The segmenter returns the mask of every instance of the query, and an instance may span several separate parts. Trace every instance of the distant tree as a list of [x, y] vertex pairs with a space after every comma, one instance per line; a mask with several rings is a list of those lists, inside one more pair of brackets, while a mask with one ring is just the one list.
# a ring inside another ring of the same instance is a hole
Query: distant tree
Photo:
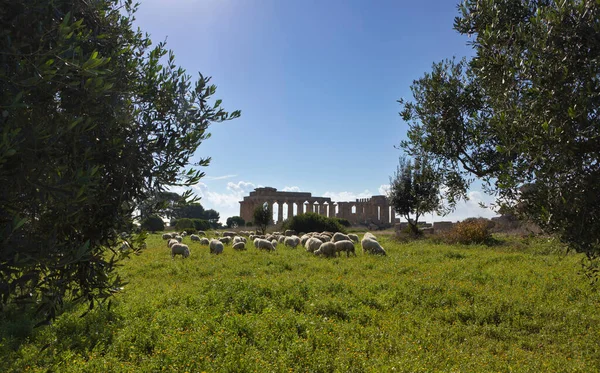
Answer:
[[227, 227], [230, 228], [244, 227], [245, 225], [245, 220], [243, 219], [239, 216], [232, 216], [227, 219], [226, 224]]
[[419, 233], [418, 226], [419, 218], [425, 214], [441, 210], [443, 206], [440, 194], [440, 178], [426, 157], [419, 157], [413, 160], [405, 157], [401, 157], [395, 173], [390, 179], [390, 188], [388, 198], [390, 204], [396, 212], [407, 220], [411, 231], [415, 235]]
[[219, 218], [220, 220], [220, 213], [213, 209], [209, 209], [205, 211], [203, 219], [208, 221], [214, 229], [220, 227]]
[[454, 23], [455, 30], [470, 37], [474, 52], [472, 60], [448, 61], [434, 64], [432, 71], [412, 84], [414, 102], [401, 101], [403, 119], [409, 123], [408, 140], [402, 144], [411, 154], [427, 154], [446, 173], [448, 197], [456, 198], [464, 197], [474, 176], [482, 180], [487, 190], [496, 195], [500, 204], [530, 219], [548, 233], [555, 234], [576, 251], [586, 253], [591, 260], [600, 256], [600, 136], [600, 88], [599, 82], [600, 60], [600, 1], [532, 1], [500, 0], [494, 1], [464, 0], [459, 8], [461, 13]]
[[265, 234], [267, 227], [271, 223], [273, 215], [272, 211], [268, 204], [264, 204], [266, 205], [257, 206], [253, 213], [253, 223], [262, 233], [260, 234]]
[[157, 215], [152, 215], [142, 220], [141, 225], [142, 229], [153, 232], [160, 231], [164, 231], [165, 227], [165, 224], [161, 217]]
[[[193, 168], [188, 168], [190, 158], [208, 135], [209, 124], [239, 117], [239, 112], [228, 113], [221, 108], [221, 99], [213, 103], [216, 87], [210, 84], [210, 78], [200, 75], [196, 82], [175, 64], [173, 54], [161, 43], [153, 46], [148, 36], [132, 24], [137, 6], [130, 0], [40, 0], [22, 1], [0, 0], [0, 134], [0, 303], [31, 303], [46, 320], [52, 318], [64, 302], [88, 301], [90, 307], [107, 298], [123, 285], [115, 272], [116, 264], [131, 251], [116, 250], [121, 240], [119, 233], [131, 225], [136, 204], [166, 191], [169, 186], [188, 186], [196, 184], [204, 174]], [[141, 246], [144, 236], [135, 236], [129, 241], [135, 253]], [[195, 166], [206, 166], [210, 159], [200, 159]], [[190, 199], [190, 192], [182, 198]]]
[[167, 218], [177, 217], [177, 212], [180, 204], [185, 202], [185, 199], [177, 193], [163, 191], [165, 192], [159, 192], [152, 196], [142, 201], [137, 205], [140, 212], [140, 219], [144, 219], [153, 214], [159, 214]]

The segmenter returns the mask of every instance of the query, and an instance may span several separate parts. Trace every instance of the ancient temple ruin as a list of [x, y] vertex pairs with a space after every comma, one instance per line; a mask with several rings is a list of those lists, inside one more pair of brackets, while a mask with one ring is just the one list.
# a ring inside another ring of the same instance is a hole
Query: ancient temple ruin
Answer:
[[283, 192], [270, 187], [257, 188], [240, 202], [240, 216], [246, 221], [252, 221], [254, 209], [258, 206], [268, 205], [273, 211], [277, 210], [277, 215], [273, 220], [274, 224], [284, 220], [284, 214], [287, 218], [308, 212], [314, 212], [329, 217], [334, 217], [347, 219], [353, 224], [373, 224], [381, 226], [393, 223], [393, 213], [385, 196], [379, 195], [368, 198], [357, 199], [352, 202], [336, 202], [327, 197], [313, 197], [309, 192]]

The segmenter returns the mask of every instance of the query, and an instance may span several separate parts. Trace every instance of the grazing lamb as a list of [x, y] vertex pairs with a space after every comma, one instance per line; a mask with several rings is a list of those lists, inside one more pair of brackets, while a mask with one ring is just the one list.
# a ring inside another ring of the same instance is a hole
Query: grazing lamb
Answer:
[[358, 235], [354, 234], [348, 234], [348, 236], [352, 242], [358, 243], [359, 242], [359, 238]]
[[222, 242], [218, 240], [214, 239], [212, 239], [209, 244], [210, 252], [211, 254], [215, 254], [217, 255], [223, 253], [223, 251], [224, 247]]
[[387, 255], [386, 252], [377, 241], [367, 238], [363, 238], [361, 242], [362, 248], [363, 248], [363, 252], [366, 253], [377, 255]]
[[318, 256], [322, 255], [326, 257], [335, 257], [336, 255], [336, 248], [334, 243], [332, 242], [325, 242], [320, 245], [319, 249], [314, 252], [314, 254]]
[[225, 237], [221, 237], [217, 240], [221, 241], [224, 244], [230, 244], [232, 242], [232, 238], [229, 236], [223, 236]]
[[179, 243], [180, 242], [175, 239], [170, 239], [167, 244], [168, 248], [170, 248], [174, 245]]
[[180, 244], [182, 241], [183, 237], [179, 235], [177, 235], [173, 238], [176, 239]]
[[203, 237], [202, 239], [201, 237], [199, 241], [200, 245], [204, 245], [208, 246], [209, 244], [210, 243], [208, 238]]
[[171, 255], [173, 259], [176, 255], [180, 255], [184, 258], [186, 258], [190, 256], [190, 251], [188, 246], [184, 244], [178, 243], [171, 246]]
[[307, 252], [311, 252], [312, 253], [317, 250], [318, 250], [320, 246], [323, 242], [317, 238], [315, 237], [310, 237], [306, 242], [304, 246], [305, 246]]
[[297, 234], [298, 233], [294, 230], [285, 230], [285, 236], [292, 236]]
[[243, 238], [240, 236], [235, 236], [234, 238], [233, 236], [233, 240], [232, 243], [235, 244], [241, 242], [243, 242]]
[[194, 234], [190, 235], [191, 242], [192, 241], [200, 241], [200, 237], [197, 235]]
[[296, 236], [286, 236], [284, 240], [284, 245], [292, 248], [296, 248], [299, 244], [300, 242], [300, 238]]
[[276, 239], [272, 239], [271, 242], [274, 248], [276, 248], [278, 243]]
[[377, 241], [377, 240], [376, 236], [369, 232], [368, 232], [364, 234], [363, 239], [368, 238], [366, 239], [370, 239], [376, 241]]
[[206, 236], [206, 233], [203, 231], [199, 231], [198, 230], [197, 235], [202, 236]]
[[168, 240], [172, 238], [171, 234], [167, 233], [163, 234], [162, 235], [162, 239], [164, 240]]
[[336, 252], [337, 252], [339, 256], [341, 252], [345, 251], [348, 257], [349, 257], [351, 252], [352, 253], [356, 256], [355, 248], [353, 242], [349, 240], [343, 240], [335, 242], [335, 246]]
[[304, 246], [305, 246], [307, 241], [313, 236], [309, 234], [305, 234], [301, 236], [300, 241], [301, 245]]
[[235, 250], [241, 251], [242, 250], [246, 250], [246, 247], [244, 242], [241, 241], [236, 243], [231, 247]]
[[254, 246], [258, 249], [270, 251], [275, 251], [275, 248], [272, 243], [265, 239], [255, 239], [254, 244]]
[[227, 231], [228, 232], [223, 232], [223, 237], [232, 237], [232, 238], [236, 236], [236, 233], [235, 232]]
[[344, 234], [340, 232], [336, 232], [333, 236], [332, 238], [332, 242], [336, 242], [344, 240], [350, 241], [350, 240], [349, 236]]

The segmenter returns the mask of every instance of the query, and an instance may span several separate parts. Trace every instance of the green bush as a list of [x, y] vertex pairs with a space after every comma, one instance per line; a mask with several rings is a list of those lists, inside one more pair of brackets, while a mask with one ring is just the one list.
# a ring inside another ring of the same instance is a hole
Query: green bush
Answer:
[[181, 230], [190, 229], [195, 229], [193, 219], [187, 218], [179, 218], [181, 219], [177, 219], [175, 226], [176, 230], [181, 231]]
[[141, 225], [142, 229], [149, 231], [155, 232], [158, 231], [164, 231], [165, 227], [165, 224], [161, 217], [160, 217], [156, 215], [151, 215], [143, 221], [142, 221]]
[[342, 226], [346, 227], [350, 227], [351, 225], [350, 221], [348, 219], [340, 218], [332, 218], [339, 222]]
[[490, 242], [491, 238], [490, 227], [490, 222], [486, 219], [476, 219], [470, 218], [454, 225], [453, 229], [446, 234], [446, 241], [452, 244], [456, 243], [465, 244], [484, 244]]
[[248, 221], [247, 223], [246, 221], [246, 227], [251, 227], [253, 226], [253, 222], [252, 221]]
[[205, 231], [211, 229], [211, 224], [209, 221], [201, 219], [192, 219], [194, 228], [196, 230], [200, 230]]
[[299, 232], [326, 231], [335, 232], [346, 232], [344, 226], [335, 218], [330, 218], [314, 213], [307, 213], [298, 215], [286, 220], [282, 225], [282, 229], [286, 230], [289, 229]]

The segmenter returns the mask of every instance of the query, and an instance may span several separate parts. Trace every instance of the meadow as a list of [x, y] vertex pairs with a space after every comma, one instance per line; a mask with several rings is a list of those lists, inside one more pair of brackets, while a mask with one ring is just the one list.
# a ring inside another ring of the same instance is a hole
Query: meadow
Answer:
[[301, 249], [291, 249], [280, 246], [274, 254], [250, 248], [245, 252], [235, 252], [227, 245], [223, 255], [210, 255], [207, 247], [191, 244], [192, 257], [172, 259], [164, 241], [157, 235], [150, 236], [147, 250], [123, 263], [119, 273], [130, 282], [114, 297], [111, 308], [97, 307], [83, 318], [84, 306], [68, 306], [53, 324], [34, 329], [26, 314], [3, 314], [0, 323], [0, 372], [14, 372], [316, 372], [600, 372], [600, 293], [580, 271], [582, 255], [566, 253], [561, 246], [546, 238], [521, 239], [500, 236], [498, 244], [490, 247], [439, 244], [426, 240], [398, 243], [391, 236], [379, 235], [388, 257], [364, 255], [358, 244], [357, 257], [317, 258]]

